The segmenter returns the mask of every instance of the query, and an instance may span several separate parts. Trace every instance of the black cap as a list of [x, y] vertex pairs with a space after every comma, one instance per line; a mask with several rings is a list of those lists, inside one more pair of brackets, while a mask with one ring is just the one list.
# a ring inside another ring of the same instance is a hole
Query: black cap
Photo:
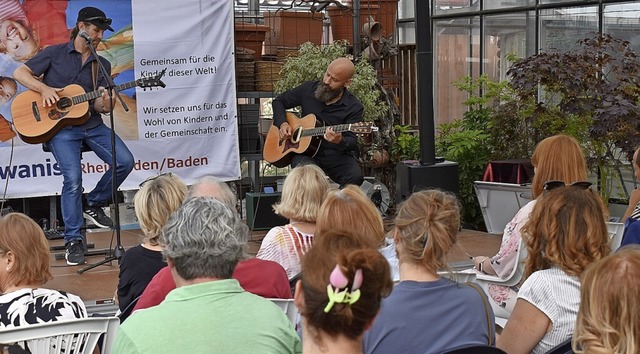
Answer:
[[113, 28], [110, 26], [112, 22], [112, 18], [107, 18], [104, 12], [98, 8], [92, 7], [84, 7], [79, 11], [78, 15], [77, 22], [87, 22], [93, 24], [99, 28], [105, 30], [107, 29], [113, 32]]

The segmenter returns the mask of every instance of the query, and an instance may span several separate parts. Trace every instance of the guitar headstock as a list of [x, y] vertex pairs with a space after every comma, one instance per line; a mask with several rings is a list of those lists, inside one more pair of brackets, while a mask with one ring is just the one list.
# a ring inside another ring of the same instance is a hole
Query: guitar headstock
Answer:
[[350, 127], [351, 131], [357, 134], [369, 134], [372, 132], [378, 131], [378, 127], [374, 126], [372, 122], [360, 122], [358, 123], [352, 123]]
[[166, 68], [159, 73], [153, 76], [148, 77], [144, 77], [136, 80], [136, 85], [146, 90], [146, 88], [159, 87], [166, 88], [166, 84], [160, 79], [165, 75], [166, 71]]

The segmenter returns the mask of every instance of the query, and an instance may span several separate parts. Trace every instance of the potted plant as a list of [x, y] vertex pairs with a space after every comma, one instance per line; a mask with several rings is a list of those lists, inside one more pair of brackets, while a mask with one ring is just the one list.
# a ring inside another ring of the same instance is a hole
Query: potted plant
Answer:
[[[523, 101], [533, 101], [537, 103], [535, 109], [531, 111], [528, 119], [546, 126], [553, 125], [543, 122], [545, 118], [556, 116], [561, 119], [577, 122], [588, 127], [582, 131], [569, 131], [573, 135], [579, 137], [587, 150], [588, 163], [597, 176], [597, 184], [605, 202], [610, 200], [614, 182], [628, 196], [622, 177], [621, 168], [624, 160], [629, 161], [635, 148], [640, 145], [640, 88], [637, 81], [640, 76], [640, 62], [636, 53], [632, 50], [629, 42], [614, 38], [607, 34], [596, 34], [579, 42], [580, 49], [563, 52], [545, 52], [516, 61], [509, 71], [510, 81], [518, 100]], [[555, 119], [553, 123], [557, 124], [559, 119]]]

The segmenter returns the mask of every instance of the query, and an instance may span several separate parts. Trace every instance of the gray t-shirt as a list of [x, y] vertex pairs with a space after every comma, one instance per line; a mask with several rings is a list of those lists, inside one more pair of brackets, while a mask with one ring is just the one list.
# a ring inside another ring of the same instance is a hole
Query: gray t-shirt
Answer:
[[[488, 322], [484, 302], [479, 292], [464, 283], [456, 283], [444, 277], [436, 281], [430, 282], [402, 281], [395, 286], [390, 296], [383, 300], [381, 309], [372, 327], [364, 336], [364, 352], [368, 354], [397, 353], [439, 353], [449, 349], [469, 345], [488, 344], [489, 338]], [[491, 324], [495, 321], [492, 311], [490, 315]]]

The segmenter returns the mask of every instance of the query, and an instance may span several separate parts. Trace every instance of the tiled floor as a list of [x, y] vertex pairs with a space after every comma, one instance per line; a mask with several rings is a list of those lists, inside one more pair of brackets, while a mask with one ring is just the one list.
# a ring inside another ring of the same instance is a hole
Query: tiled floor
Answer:
[[[85, 302], [101, 304], [108, 303], [113, 296], [118, 282], [118, 267], [116, 262], [100, 266], [80, 274], [76, 273], [84, 266], [67, 266], [64, 259], [56, 260], [52, 254], [52, 272], [55, 277], [43, 286], [66, 291], [79, 295]], [[473, 255], [494, 255], [500, 246], [501, 235], [493, 235], [476, 231], [462, 230], [459, 235], [457, 244], [450, 256], [451, 261], [467, 260], [466, 252]], [[95, 243], [98, 249], [109, 248], [109, 245], [115, 243], [115, 235], [112, 231], [88, 232], [87, 237], [89, 243]], [[122, 230], [121, 235], [122, 245], [126, 249], [137, 244], [139, 240], [140, 230]], [[253, 231], [248, 244], [248, 253], [254, 256], [260, 246], [260, 242], [267, 231]], [[88, 265], [106, 259], [104, 255], [87, 257]], [[49, 241], [52, 246], [63, 245], [62, 240]]]

